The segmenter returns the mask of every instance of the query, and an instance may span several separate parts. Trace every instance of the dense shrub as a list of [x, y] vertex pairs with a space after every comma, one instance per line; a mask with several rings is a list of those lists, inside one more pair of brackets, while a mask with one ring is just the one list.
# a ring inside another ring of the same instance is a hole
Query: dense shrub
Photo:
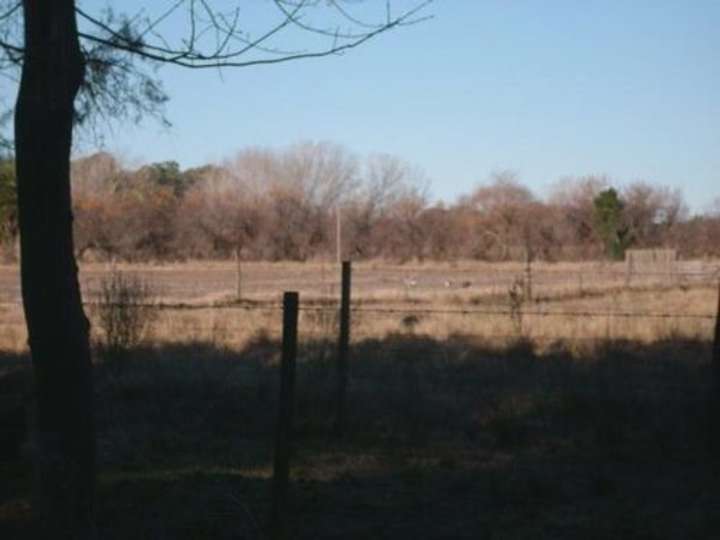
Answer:
[[102, 344], [109, 352], [122, 352], [140, 344], [149, 334], [157, 312], [154, 303], [155, 293], [151, 285], [137, 277], [114, 270], [109, 276], [101, 281], [98, 301], [95, 307], [97, 322], [102, 332]]

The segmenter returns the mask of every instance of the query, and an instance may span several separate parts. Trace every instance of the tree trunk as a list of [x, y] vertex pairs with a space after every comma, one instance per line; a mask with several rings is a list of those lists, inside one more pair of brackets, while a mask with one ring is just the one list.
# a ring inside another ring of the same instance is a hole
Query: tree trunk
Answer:
[[720, 286], [718, 289], [718, 301], [716, 315], [712, 356], [712, 364], [714, 379], [714, 395], [717, 411], [715, 411], [720, 413]]
[[92, 395], [92, 369], [89, 344], [89, 324], [83, 311], [73, 247], [70, 181], [70, 161], [75, 97], [84, 76], [84, 64], [79, 45], [73, 0], [24, 0], [25, 54], [15, 117], [15, 131], [21, 254], [22, 294], [34, 371], [36, 404], [34, 446], [35, 481], [33, 506], [39, 538], [89, 539], [94, 537], [95, 442]]

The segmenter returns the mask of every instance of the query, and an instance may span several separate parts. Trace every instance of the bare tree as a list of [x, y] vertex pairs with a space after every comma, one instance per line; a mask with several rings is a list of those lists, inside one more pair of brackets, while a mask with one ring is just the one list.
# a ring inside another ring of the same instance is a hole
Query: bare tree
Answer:
[[[349, 247], [350, 255], [362, 257], [371, 257], [380, 255], [388, 246], [383, 232], [388, 228], [381, 225], [392, 222], [397, 213], [393, 214], [400, 202], [414, 200], [421, 203], [417, 208], [424, 208], [426, 196], [427, 182], [423, 173], [397, 157], [386, 154], [377, 154], [369, 157], [364, 164], [362, 179], [359, 188], [353, 192], [351, 200], [347, 203], [344, 215], [346, 226], [346, 243]], [[407, 205], [404, 209], [409, 210], [412, 205]], [[412, 217], [405, 212], [405, 217]]]
[[[70, 182], [70, 156], [74, 125], [91, 117], [94, 110], [107, 114], [153, 114], [167, 99], [160, 84], [138, 61], [195, 68], [243, 67], [339, 54], [358, 46], [387, 31], [416, 21], [427, 1], [396, 15], [389, 8], [376, 23], [364, 21], [352, 13], [354, 3], [337, 0], [275, 0], [260, 5], [277, 14], [268, 27], [252, 30], [242, 25], [249, 19], [241, 14], [242, 3], [231, 4], [202, 0], [183, 0], [146, 5], [156, 14], [118, 15], [109, 10], [93, 14], [72, 0], [46, 2], [7, 0], [0, 1], [0, 68], [7, 77], [19, 72], [19, 88], [15, 114], [15, 150], [17, 174], [23, 301], [36, 382], [37, 409], [36, 512], [40, 537], [94, 538], [95, 447], [89, 324], [83, 311], [74, 253]], [[179, 36], [166, 30], [180, 20], [185, 22], [186, 34]], [[311, 50], [298, 45], [309, 37]]]
[[90, 253], [97, 255], [110, 256], [116, 254], [113, 245], [114, 226], [118, 216], [112, 215], [121, 207], [116, 197], [115, 181], [123, 172], [120, 162], [113, 156], [103, 152], [75, 160], [71, 165], [71, 174], [73, 197], [74, 234], [76, 253], [81, 258]]
[[646, 182], [639, 181], [630, 184], [622, 190], [622, 197], [625, 203], [624, 213], [629, 231], [635, 243], [643, 247], [653, 247], [660, 246], [669, 242], [670, 236], [678, 223], [687, 213], [687, 207], [684, 202], [680, 189], [673, 190], [666, 187], [652, 185]]
[[347, 201], [359, 187], [358, 168], [357, 160], [343, 147], [328, 142], [320, 143], [305, 142], [292, 147], [280, 156], [278, 183], [290, 187], [299, 192], [307, 204], [324, 209], [331, 209]]
[[394, 202], [388, 212], [388, 219], [381, 222], [384, 239], [381, 244], [392, 257], [399, 257], [402, 262], [413, 258], [420, 260], [424, 258], [426, 245], [428, 240], [428, 232], [424, 226], [426, 222], [422, 219], [428, 204], [427, 197], [424, 191], [417, 190], [409, 192]]
[[563, 178], [554, 186], [549, 202], [556, 210], [559, 220], [557, 231], [560, 242], [565, 246], [565, 257], [586, 259], [596, 257], [601, 253], [602, 247], [600, 240], [595, 233], [594, 224], [594, 201], [600, 192], [608, 188], [610, 183], [608, 178], [603, 175], [590, 175], [576, 178]]
[[233, 255], [240, 258], [243, 250], [249, 246], [259, 233], [263, 226], [260, 196], [228, 170], [221, 168], [213, 168], [206, 171], [205, 176], [185, 194], [178, 213], [183, 223], [179, 226], [194, 229], [199, 237], [197, 244], [211, 247], [214, 254], [219, 254], [226, 257]]
[[264, 225], [258, 236], [258, 247], [262, 246], [259, 255], [274, 259], [289, 258], [302, 260], [328, 250], [332, 235], [329, 223], [336, 207], [345, 203], [358, 188], [357, 161], [349, 152], [340, 146], [328, 143], [316, 143], [306, 142], [281, 150], [255, 149], [245, 150], [223, 165], [233, 183], [245, 193], [240, 199], [250, 196], [254, 199], [254, 207], [263, 215]]
[[480, 237], [488, 240], [490, 248], [496, 250], [499, 259], [504, 260], [510, 257], [511, 248], [521, 246], [524, 250], [527, 225], [527, 207], [535, 202], [535, 198], [528, 188], [519, 183], [516, 173], [509, 171], [500, 171], [491, 174], [491, 184], [478, 187], [467, 199], [464, 203], [479, 214], [479, 219], [477, 233]]

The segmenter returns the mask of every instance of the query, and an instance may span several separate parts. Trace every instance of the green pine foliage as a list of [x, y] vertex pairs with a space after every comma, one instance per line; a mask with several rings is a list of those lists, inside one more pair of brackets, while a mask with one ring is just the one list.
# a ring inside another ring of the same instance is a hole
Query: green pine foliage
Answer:
[[599, 193], [594, 200], [594, 223], [596, 232], [604, 243], [606, 255], [611, 259], [620, 260], [624, 258], [625, 251], [631, 243], [631, 236], [624, 217], [624, 203], [615, 188], [609, 188]]

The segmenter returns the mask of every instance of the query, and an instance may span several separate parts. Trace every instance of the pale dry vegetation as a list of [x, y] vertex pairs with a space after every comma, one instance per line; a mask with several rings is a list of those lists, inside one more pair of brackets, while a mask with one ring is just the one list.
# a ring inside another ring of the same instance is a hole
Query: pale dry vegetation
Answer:
[[[356, 341], [399, 333], [412, 333], [442, 339], [459, 336], [501, 344], [526, 338], [542, 349], [561, 343], [585, 348], [600, 340], [631, 340], [648, 343], [673, 337], [711, 339], [717, 296], [716, 265], [710, 262], [684, 262], [675, 274], [647, 273], [636, 275], [628, 282], [623, 264], [587, 263], [534, 264], [532, 270], [532, 299], [526, 298], [523, 286], [514, 301], [510, 290], [527, 278], [525, 265], [517, 263], [431, 263], [396, 265], [376, 261], [356, 263], [353, 269], [353, 294], [352, 339]], [[328, 262], [292, 263], [244, 263], [242, 270], [242, 299], [236, 297], [236, 269], [234, 263], [204, 262], [166, 265], [90, 264], [81, 267], [81, 279], [97, 342], [104, 336], [97, 306], [113, 267], [139, 286], [149, 287], [157, 305], [145, 343], [184, 343], [200, 341], [238, 350], [259, 335], [279, 337], [281, 320], [279, 301], [283, 290], [299, 290], [303, 309], [300, 324], [301, 339], [336, 339], [339, 274], [336, 264]], [[26, 336], [20, 306], [16, 267], [0, 267], [0, 281], [3, 285], [0, 307], [0, 349], [24, 351]]]
[[[72, 170], [76, 256], [86, 262], [119, 260], [126, 261], [248, 260], [253, 261], [308, 261], [333, 257], [338, 249], [337, 222], [341, 224], [341, 255], [365, 262], [382, 258], [402, 263], [415, 260], [504, 262], [529, 257], [537, 260], [556, 261], [621, 258], [626, 248], [674, 248], [683, 259], [719, 255], [715, 240], [720, 230], [720, 218], [714, 209], [692, 216], [680, 191], [643, 181], [624, 182], [604, 176], [582, 176], [561, 179], [545, 197], [532, 192], [513, 171], [495, 171], [455, 201], [433, 203], [428, 195], [429, 179], [418, 169], [390, 155], [359, 156], [336, 144], [308, 142], [280, 149], [242, 149], [231, 159], [183, 171], [176, 162], [154, 163], [135, 168], [104, 152], [73, 161]], [[14, 198], [0, 201], [0, 259], [14, 260], [17, 228]], [[0, 191], [12, 192], [14, 177], [0, 175]]]

